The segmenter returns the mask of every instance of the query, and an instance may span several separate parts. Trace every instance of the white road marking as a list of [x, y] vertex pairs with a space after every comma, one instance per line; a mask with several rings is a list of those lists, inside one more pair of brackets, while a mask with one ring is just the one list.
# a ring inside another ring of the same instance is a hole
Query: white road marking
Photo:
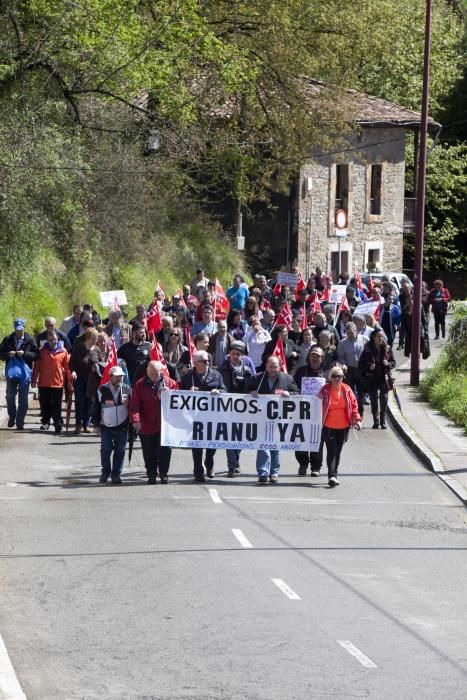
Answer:
[[291, 600], [301, 600], [300, 596], [293, 591], [282, 579], [278, 579], [272, 578], [271, 580], [287, 597]]
[[222, 503], [222, 499], [221, 499], [217, 490], [218, 489], [210, 488], [208, 490], [211, 498], [213, 502], [217, 504], [221, 504]]
[[0, 637], [0, 696], [6, 700], [26, 700], [26, 697], [19, 683], [9, 657], [8, 653], [1, 636]]
[[[394, 501], [349, 501], [342, 499], [327, 499], [313, 498], [307, 499], [281, 497], [237, 496], [224, 496], [225, 500], [243, 500], [259, 502], [273, 502], [296, 503], [315, 505], [343, 505], [350, 506], [354, 505], [358, 506], [365, 505], [389, 505], [394, 506]], [[447, 505], [443, 502], [397, 501], [397, 505], [410, 505], [439, 507]]]
[[244, 548], [253, 548], [253, 546], [240, 529], [232, 529], [232, 532], [237, 539]]
[[19, 486], [19, 483], [17, 482], [5, 482], [5, 484], [7, 487], [11, 487], [14, 488]]
[[364, 667], [369, 668], [377, 668], [377, 665], [367, 656], [349, 641], [345, 640], [338, 640], [338, 644], [340, 645], [360, 662]]

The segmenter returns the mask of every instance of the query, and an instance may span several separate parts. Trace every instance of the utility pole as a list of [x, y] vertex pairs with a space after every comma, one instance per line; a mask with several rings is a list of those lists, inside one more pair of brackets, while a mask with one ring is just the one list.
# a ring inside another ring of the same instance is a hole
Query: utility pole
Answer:
[[419, 382], [420, 360], [421, 314], [421, 300], [423, 265], [424, 232], [425, 214], [426, 162], [427, 146], [428, 111], [429, 97], [431, 21], [432, 0], [426, 0], [426, 17], [424, 63], [423, 78], [422, 113], [420, 132], [420, 149], [418, 175], [415, 257], [414, 290], [414, 300], [412, 320], [411, 349], [411, 363], [410, 382], [411, 386], [417, 386]]

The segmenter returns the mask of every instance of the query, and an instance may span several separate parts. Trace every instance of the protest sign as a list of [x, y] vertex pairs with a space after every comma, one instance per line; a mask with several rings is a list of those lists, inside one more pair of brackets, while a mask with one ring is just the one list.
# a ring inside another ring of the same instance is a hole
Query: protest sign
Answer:
[[342, 300], [345, 295], [346, 289], [346, 285], [333, 285], [330, 290], [329, 298], [329, 302], [334, 303], [340, 304]]
[[289, 273], [281, 271], [277, 273], [277, 283], [281, 285], [285, 285], [291, 288], [296, 288], [299, 280], [299, 273]]
[[320, 443], [321, 431], [322, 403], [318, 397], [260, 395], [256, 398], [251, 395], [231, 394], [214, 395], [207, 392], [183, 391], [162, 391], [161, 400], [162, 404], [161, 445], [187, 448], [288, 450], [317, 451]]
[[371, 316], [375, 313], [381, 303], [378, 301], [365, 302], [358, 304], [355, 310], [356, 314]]
[[117, 301], [118, 306], [127, 305], [127, 299], [126, 294], [124, 290], [113, 290], [111, 291], [104, 291], [99, 293], [101, 304], [104, 307], [111, 308], [115, 306]]
[[322, 377], [303, 377], [301, 381], [301, 394], [305, 396], [317, 396], [320, 390], [325, 383], [325, 379]]

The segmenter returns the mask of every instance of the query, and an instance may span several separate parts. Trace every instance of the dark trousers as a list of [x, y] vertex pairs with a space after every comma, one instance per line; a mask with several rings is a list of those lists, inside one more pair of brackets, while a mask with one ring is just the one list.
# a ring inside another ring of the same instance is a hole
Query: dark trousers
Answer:
[[148, 479], [156, 478], [157, 471], [161, 477], [167, 476], [170, 466], [171, 452], [171, 448], [160, 445], [160, 433], [144, 434], [140, 433], [140, 437], [144, 461]]
[[[373, 387], [370, 392], [370, 400], [372, 413], [375, 420], [378, 418], [378, 407], [379, 409], [379, 417], [381, 422], [385, 423], [385, 417], [387, 408], [388, 400], [388, 394], [387, 389], [383, 388]], [[379, 400], [379, 407], [378, 404], [378, 398]]]
[[79, 426], [88, 427], [89, 421], [89, 414], [91, 403], [90, 399], [88, 399], [86, 395], [87, 387], [87, 379], [79, 377], [76, 380], [74, 389], [75, 393], [75, 407], [76, 425]]
[[326, 457], [328, 472], [328, 480], [332, 477], [337, 477], [341, 452], [344, 444], [347, 439], [349, 431], [349, 428], [341, 429], [334, 429], [323, 426], [322, 433], [322, 439], [326, 445], [327, 453]]
[[309, 464], [312, 471], [320, 471], [323, 461], [323, 438], [321, 440], [318, 452], [296, 451], [295, 453], [295, 457], [297, 461], [300, 466], [308, 467]]
[[446, 315], [444, 311], [436, 311], [435, 309], [434, 314], [435, 332], [436, 336], [439, 336], [439, 332], [441, 327], [442, 336], [444, 339], [446, 330], [445, 327], [445, 319]]
[[[194, 474], [195, 478], [202, 477], [204, 473], [203, 466], [203, 449], [199, 448], [193, 448], [192, 452], [194, 467]], [[215, 449], [205, 449], [205, 466], [208, 471], [212, 470], [214, 465], [214, 455], [216, 451]]]
[[[9, 419], [16, 420], [17, 426], [22, 427], [24, 426], [25, 417], [28, 409], [28, 396], [30, 384], [29, 383], [21, 383], [16, 380], [7, 379], [6, 394], [7, 407]], [[18, 407], [16, 407], [16, 395], [18, 395]]]
[[[118, 480], [121, 474], [123, 466], [128, 433], [127, 428], [119, 429], [112, 429], [101, 425], [101, 462], [102, 476], [106, 478], [111, 477], [113, 481]], [[113, 457], [111, 462], [112, 452]]]
[[360, 372], [359, 368], [355, 367], [348, 367], [347, 372], [345, 379], [345, 383], [351, 388], [355, 395], [357, 399], [360, 416], [363, 416], [364, 408], [364, 392], [362, 386], [362, 381]]
[[52, 420], [55, 427], [61, 427], [62, 423], [61, 411], [61, 407], [63, 392], [63, 387], [56, 388], [54, 387], [39, 387], [39, 400], [41, 415], [41, 423], [49, 425]]

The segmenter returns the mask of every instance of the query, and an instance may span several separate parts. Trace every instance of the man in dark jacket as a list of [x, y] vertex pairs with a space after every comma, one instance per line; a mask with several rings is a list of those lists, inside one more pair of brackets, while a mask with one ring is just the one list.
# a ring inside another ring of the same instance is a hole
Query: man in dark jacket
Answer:
[[[228, 393], [236, 393], [243, 394], [247, 392], [247, 387], [251, 382], [254, 372], [244, 363], [243, 359], [246, 349], [245, 343], [239, 341], [233, 341], [230, 346], [228, 357], [220, 366], [219, 370]], [[241, 450], [237, 449], [226, 449], [228, 469], [228, 478], [234, 478], [235, 472], [240, 473], [240, 468], [239, 461]]]
[[143, 364], [148, 362], [152, 346], [150, 342], [146, 341], [146, 329], [143, 323], [139, 321], [134, 321], [131, 327], [132, 331], [131, 340], [121, 345], [117, 352], [117, 357], [124, 360], [127, 368], [131, 384], [134, 385], [139, 365]]
[[[12, 427], [16, 424], [18, 430], [23, 430], [25, 417], [28, 409], [28, 395], [32, 372], [32, 364], [39, 356], [38, 348], [33, 337], [24, 331], [25, 321], [18, 317], [14, 322], [14, 332], [4, 338], [0, 346], [0, 359], [6, 362], [5, 370], [7, 382], [6, 397], [9, 420], [8, 427]], [[16, 397], [18, 393], [18, 408], [16, 404]]]
[[51, 316], [47, 316], [44, 320], [44, 324], [45, 330], [39, 333], [36, 338], [36, 342], [39, 349], [39, 351], [47, 341], [47, 337], [48, 333], [53, 332], [57, 333], [58, 340], [62, 342], [63, 346], [68, 353], [72, 353], [71, 352], [72, 347], [67, 335], [60, 330], [57, 329], [56, 324], [56, 319]]
[[[108, 382], [100, 386], [97, 395], [97, 399], [93, 405], [93, 412], [94, 432], [101, 435], [101, 474], [99, 478], [99, 483], [106, 484], [110, 475], [113, 485], [122, 485], [121, 476], [128, 433], [128, 409], [130, 398], [131, 388], [123, 382], [124, 373], [120, 366], [110, 368], [110, 377]], [[113, 460], [111, 466], [111, 456], [113, 452]]]
[[210, 336], [209, 340], [208, 351], [213, 357], [213, 367], [219, 369], [223, 363], [227, 354], [229, 353], [230, 347], [234, 339], [231, 335], [227, 333], [227, 321], [225, 319], [217, 321], [217, 332]]
[[[184, 390], [203, 391], [217, 394], [227, 391], [222, 378], [218, 371], [209, 368], [208, 352], [202, 350], [193, 353], [193, 369], [181, 378], [180, 385], [180, 389]], [[203, 448], [193, 448], [192, 453], [194, 465], [194, 480], [197, 482], [205, 482], [203, 464]], [[214, 478], [214, 455], [217, 450], [208, 448], [205, 452], [205, 465], [208, 478]]]
[[[252, 378], [249, 389], [254, 396], [258, 396], [258, 394], [279, 394], [283, 396], [288, 396], [292, 394], [299, 394], [299, 390], [293, 378], [286, 373], [280, 372], [280, 366], [279, 359], [274, 356], [270, 356], [267, 361], [265, 372], [256, 375]], [[279, 450], [258, 450], [256, 462], [256, 466], [259, 484], [266, 484], [268, 480], [275, 485], [278, 481], [278, 476], [280, 467]]]

